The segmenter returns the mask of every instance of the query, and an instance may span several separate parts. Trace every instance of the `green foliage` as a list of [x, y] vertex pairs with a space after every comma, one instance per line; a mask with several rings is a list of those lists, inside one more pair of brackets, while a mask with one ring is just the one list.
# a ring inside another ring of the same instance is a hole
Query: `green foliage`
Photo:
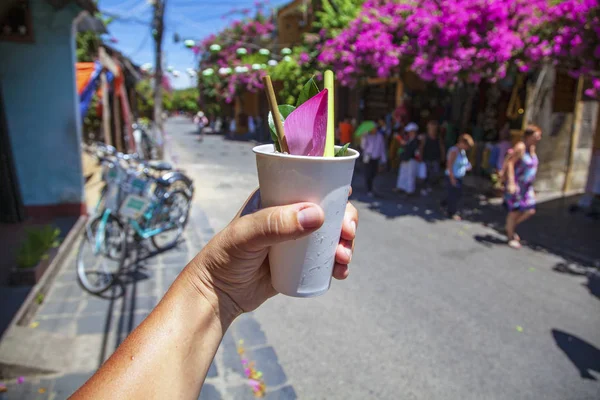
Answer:
[[187, 89], [175, 90], [170, 96], [170, 100], [171, 104], [168, 108], [165, 104], [165, 109], [172, 111], [182, 111], [192, 113], [197, 113], [199, 109], [198, 102], [198, 97], [199, 97], [197, 88], [185, 88]]
[[153, 108], [154, 106], [153, 89], [152, 85], [149, 79], [145, 79], [138, 82], [135, 88], [137, 96], [136, 95], [137, 108], [139, 116], [153, 120]]
[[221, 101], [222, 97], [220, 93], [222, 91], [226, 81], [224, 80], [216, 74], [206, 76], [199, 74], [197, 79], [201, 79], [202, 91], [202, 99], [204, 106], [203, 111], [209, 115], [216, 116], [221, 115]]
[[[319, 54], [320, 45], [323, 41], [318, 32], [323, 28], [326, 32], [325, 39], [337, 36], [358, 14], [365, 0], [322, 0], [322, 7], [315, 12], [315, 19], [312, 25], [312, 33], [307, 34], [305, 38], [310, 36], [313, 40], [305, 40], [306, 44], [295, 46], [292, 50], [292, 60], [287, 62], [281, 62], [271, 70], [272, 80], [280, 80], [283, 84], [283, 88], [278, 94], [285, 104], [296, 104], [305, 82], [311, 78], [320, 67], [315, 60]], [[298, 61], [301, 54], [307, 54], [310, 61], [301, 65]]]
[[36, 296], [36, 303], [39, 305], [41, 305], [43, 302], [45, 298], [44, 294], [42, 293], [38, 293]]
[[335, 157], [342, 157], [347, 155], [347, 151], [349, 147], [349, 145], [351, 144], [347, 143], [345, 145], [335, 152]]
[[76, 54], [78, 62], [92, 62], [97, 55], [99, 45], [101, 44], [101, 40], [97, 33], [89, 31], [90, 32], [78, 32], [76, 36]]
[[[269, 112], [268, 119], [268, 124], [270, 129], [271, 137], [274, 143], [275, 147], [277, 151], [281, 151], [281, 147], [279, 141], [275, 127], [273, 117], [271, 112]], [[279, 105], [278, 107], [281, 117], [282, 123], [286, 119], [291, 112], [295, 110], [295, 106], [285, 104], [283, 105]]]
[[315, 12], [315, 21], [313, 22], [313, 26], [316, 30], [325, 29], [329, 38], [337, 36], [358, 14], [365, 0], [322, 0], [322, 9]]
[[313, 77], [311, 77], [301, 90], [296, 104], [296, 108], [314, 96], [319, 93], [319, 89], [316, 84]]
[[97, 95], [94, 93], [91, 100], [87, 113], [83, 119], [83, 132], [86, 134], [92, 133], [95, 135], [99, 133], [101, 126], [102, 121], [98, 113], [98, 104], [99, 100]]
[[271, 71], [271, 76], [273, 80], [277, 80], [283, 82], [283, 88], [278, 94], [284, 103], [292, 105], [297, 103], [297, 99], [306, 81], [314, 74], [314, 70], [308, 70], [299, 65], [297, 61], [297, 56], [303, 49], [299, 47], [293, 48], [294, 55], [290, 61], [278, 63]]
[[53, 248], [58, 247], [59, 243], [58, 238], [60, 234], [60, 230], [58, 228], [54, 228], [50, 225], [47, 225], [42, 228], [30, 229], [27, 230], [27, 238], [22, 244], [18, 251], [17, 258], [17, 267], [25, 269], [35, 267], [40, 261], [48, 258], [48, 251]]

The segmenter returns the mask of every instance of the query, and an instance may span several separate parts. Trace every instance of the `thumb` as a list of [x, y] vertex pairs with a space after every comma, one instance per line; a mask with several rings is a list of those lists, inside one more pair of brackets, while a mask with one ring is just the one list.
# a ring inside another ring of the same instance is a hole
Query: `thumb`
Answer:
[[248, 251], [260, 251], [275, 244], [300, 238], [317, 230], [324, 223], [324, 213], [321, 207], [312, 203], [298, 203], [290, 205], [270, 207], [242, 217], [237, 220], [233, 227], [231, 240]]

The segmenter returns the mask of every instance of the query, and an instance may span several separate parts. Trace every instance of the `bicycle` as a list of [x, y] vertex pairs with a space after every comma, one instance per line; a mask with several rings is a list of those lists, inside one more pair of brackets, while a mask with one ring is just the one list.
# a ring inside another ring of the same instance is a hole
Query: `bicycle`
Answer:
[[111, 159], [103, 159], [103, 176], [106, 182], [105, 194], [97, 206], [98, 214], [87, 224], [84, 237], [81, 241], [77, 257], [77, 271], [78, 279], [83, 288], [94, 294], [99, 294], [110, 288], [121, 271], [127, 258], [130, 233], [134, 232], [134, 238], [138, 241], [149, 239], [157, 250], [165, 250], [175, 245], [183, 232], [188, 220], [191, 197], [186, 190], [181, 188], [171, 189], [170, 179], [156, 178], [129, 166], [122, 165], [122, 156]]

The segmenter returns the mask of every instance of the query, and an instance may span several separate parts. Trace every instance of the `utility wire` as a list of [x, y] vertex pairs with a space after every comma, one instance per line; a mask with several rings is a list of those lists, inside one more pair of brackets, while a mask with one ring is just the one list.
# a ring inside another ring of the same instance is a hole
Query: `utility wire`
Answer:
[[131, 53], [128, 56], [130, 59], [136, 55], [143, 49], [146, 44], [148, 40], [148, 38], [152, 35], [149, 33], [147, 33], [142, 40], [136, 49]]

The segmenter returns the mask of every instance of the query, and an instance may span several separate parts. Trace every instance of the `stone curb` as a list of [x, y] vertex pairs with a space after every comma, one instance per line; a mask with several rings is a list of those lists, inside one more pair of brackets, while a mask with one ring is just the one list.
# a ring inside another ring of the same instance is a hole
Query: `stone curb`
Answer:
[[25, 326], [29, 323], [39, 306], [35, 298], [40, 294], [46, 295], [59, 271], [62, 264], [70, 253], [71, 250], [77, 241], [85, 227], [88, 216], [80, 216], [61, 244], [55, 257], [39, 282], [34, 285], [23, 303], [11, 321], [0, 340], [1, 341], [14, 325]]

